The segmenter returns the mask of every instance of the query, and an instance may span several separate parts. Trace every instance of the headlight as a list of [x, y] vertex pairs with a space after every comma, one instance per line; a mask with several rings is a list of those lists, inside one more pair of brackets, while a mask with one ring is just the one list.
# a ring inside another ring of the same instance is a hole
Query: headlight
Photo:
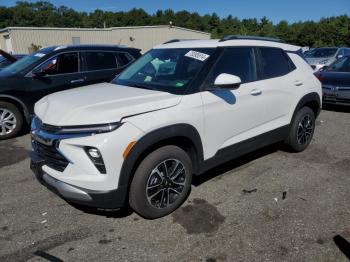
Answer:
[[115, 130], [120, 127], [123, 123], [119, 122], [110, 123], [104, 124], [89, 125], [65, 126], [54, 126], [43, 123], [42, 122], [37, 116], [35, 116], [32, 121], [31, 125], [31, 129], [34, 130], [40, 130], [48, 133], [55, 134], [65, 134], [63, 135], [70, 134], [97, 134], [110, 132]]
[[[96, 134], [110, 132], [115, 130], [120, 127], [123, 123], [117, 122], [115, 123], [101, 124], [97, 125], [81, 126], [69, 126], [59, 127], [55, 127], [53, 128], [57, 128], [57, 133], [64, 134], [86, 133]], [[45, 126], [48, 126], [44, 124], [42, 128], [44, 130], [46, 129]]]

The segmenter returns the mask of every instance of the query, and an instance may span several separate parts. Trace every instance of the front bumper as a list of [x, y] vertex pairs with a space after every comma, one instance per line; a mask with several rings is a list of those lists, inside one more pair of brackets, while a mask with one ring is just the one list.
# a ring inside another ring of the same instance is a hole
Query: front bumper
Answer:
[[125, 204], [127, 193], [127, 186], [122, 186], [115, 190], [105, 191], [96, 191], [82, 188], [68, 184], [53, 177], [44, 172], [42, 168], [43, 164], [42, 159], [41, 161], [33, 151], [31, 157], [31, 168], [39, 182], [45, 186], [50, 190], [64, 199], [70, 202], [77, 204], [99, 208], [106, 209], [116, 209], [124, 206]]

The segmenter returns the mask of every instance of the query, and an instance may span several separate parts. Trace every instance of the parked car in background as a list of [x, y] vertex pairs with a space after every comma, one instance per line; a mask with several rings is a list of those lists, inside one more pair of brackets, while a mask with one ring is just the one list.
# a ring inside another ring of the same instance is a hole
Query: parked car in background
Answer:
[[305, 57], [307, 61], [315, 72], [319, 70], [325, 66], [329, 65], [338, 59], [346, 55], [350, 55], [350, 48], [327, 47], [326, 47], [322, 48], [316, 48], [311, 51], [310, 51], [305, 54]]
[[0, 140], [15, 136], [21, 129], [24, 122], [30, 122], [31, 116], [33, 112], [35, 102], [47, 95], [55, 92], [101, 82], [110, 82], [115, 76], [121, 72], [136, 59], [141, 56], [140, 50], [138, 49], [121, 46], [91, 45], [78, 45], [76, 46], [55, 46], [44, 48], [16, 62], [0, 71]]
[[322, 82], [323, 98], [324, 103], [338, 104], [345, 105], [350, 105], [350, 56], [345, 56], [340, 58], [329, 66], [327, 66], [321, 71], [314, 73], [319, 79]]
[[283, 141], [296, 153], [305, 150], [311, 141], [316, 125], [315, 120], [320, 111], [322, 90], [320, 82], [314, 77], [312, 69], [300, 55], [300, 47], [286, 44], [270, 38], [239, 36], [229, 36], [219, 40], [170, 41], [152, 49], [125, 70], [112, 82], [59, 92], [45, 97], [36, 103], [31, 133], [33, 146], [31, 167], [42, 183], [71, 202], [109, 209], [121, 207], [127, 202], [138, 213], [144, 217], [153, 219], [169, 214], [181, 205], [189, 193], [193, 173], [198, 175], [217, 165], [272, 143]]
[[26, 56], [27, 55], [21, 54], [16, 54], [12, 55], [2, 50], [0, 50], [0, 70], [1, 70], [10, 65], [14, 63], [22, 58]]

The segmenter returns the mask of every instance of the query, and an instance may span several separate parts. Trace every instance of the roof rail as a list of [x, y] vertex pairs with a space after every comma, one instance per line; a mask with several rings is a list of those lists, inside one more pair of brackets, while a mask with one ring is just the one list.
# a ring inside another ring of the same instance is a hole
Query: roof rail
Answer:
[[167, 44], [177, 42], [186, 41], [197, 40], [195, 39], [174, 39], [167, 41], [162, 44]]
[[222, 42], [230, 40], [254, 40], [269, 41], [274, 42], [285, 43], [285, 41], [281, 39], [277, 38], [270, 37], [254, 36], [235, 35], [234, 35], [229, 35], [225, 36], [221, 39], [218, 41]]

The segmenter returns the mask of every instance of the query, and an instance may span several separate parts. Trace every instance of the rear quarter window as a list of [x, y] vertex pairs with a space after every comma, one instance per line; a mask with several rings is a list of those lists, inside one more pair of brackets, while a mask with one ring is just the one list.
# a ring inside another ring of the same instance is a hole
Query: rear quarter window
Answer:
[[117, 56], [118, 62], [120, 67], [123, 67], [127, 65], [134, 60], [134, 57], [128, 53], [124, 52], [117, 52], [116, 54], [115, 52], [116, 58]]
[[259, 48], [259, 65], [260, 69], [259, 78], [262, 79], [266, 79], [278, 77], [285, 75], [292, 71], [296, 68], [295, 66], [289, 57], [282, 49], [276, 48], [271, 48], [265, 47], [267, 48]]

